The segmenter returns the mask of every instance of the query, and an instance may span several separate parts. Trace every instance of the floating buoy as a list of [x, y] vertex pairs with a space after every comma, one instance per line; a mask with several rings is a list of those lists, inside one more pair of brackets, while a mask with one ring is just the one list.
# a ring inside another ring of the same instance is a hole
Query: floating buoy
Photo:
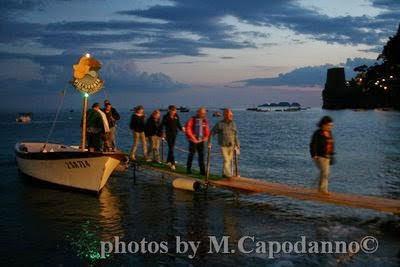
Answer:
[[174, 180], [173, 180], [172, 184], [174, 188], [179, 189], [191, 191], [198, 191], [201, 187], [201, 183], [198, 181], [193, 179], [183, 178], [178, 178]]

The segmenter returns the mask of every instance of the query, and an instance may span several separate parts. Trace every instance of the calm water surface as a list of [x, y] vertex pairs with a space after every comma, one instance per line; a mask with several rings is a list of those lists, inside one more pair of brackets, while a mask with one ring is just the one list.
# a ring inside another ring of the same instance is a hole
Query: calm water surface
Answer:
[[[20, 140], [45, 140], [54, 114], [35, 114], [33, 123], [26, 125], [14, 124], [15, 114], [1, 114], [0, 166], [2, 175], [0, 181], [0, 256], [3, 264], [34, 265], [163, 265], [197, 266], [210, 265], [288, 266], [400, 266], [400, 221], [398, 217], [366, 210], [341, 207], [268, 196], [242, 195], [238, 197], [229, 191], [211, 190], [207, 192], [191, 193], [172, 189], [169, 181], [154, 173], [139, 173], [135, 184], [132, 178], [132, 172], [114, 175], [99, 196], [66, 190], [33, 181], [19, 174], [14, 162], [13, 145]], [[240, 172], [245, 176], [310, 187], [316, 185], [316, 171], [308, 155], [308, 143], [317, 121], [324, 114], [331, 114], [335, 121], [334, 135], [336, 139], [337, 164], [333, 166], [330, 182], [330, 190], [400, 199], [400, 113], [369, 111], [365, 112], [339, 111], [329, 112], [318, 109], [312, 109], [307, 111], [288, 113], [259, 113], [236, 111], [235, 116], [239, 128], [242, 147], [240, 158]], [[373, 254], [360, 253], [352, 256], [325, 255], [281, 254], [272, 259], [263, 254], [207, 254], [208, 246], [201, 247], [194, 260], [175, 253], [148, 255], [113, 255], [106, 260], [96, 260], [100, 240], [111, 240], [115, 235], [126, 241], [141, 240], [169, 241], [169, 247], [174, 248], [175, 235], [187, 240], [208, 242], [208, 235], [220, 237], [230, 235], [230, 246], [234, 245], [241, 236], [249, 235], [264, 241], [298, 241], [303, 234], [310, 240], [338, 240], [349, 241], [358, 240], [367, 235], [375, 236], [379, 241], [379, 250]], [[62, 113], [51, 141], [73, 144], [79, 143], [79, 113]], [[127, 128], [130, 113], [123, 112], [122, 120], [119, 124], [118, 143], [125, 150], [129, 149], [131, 138]], [[219, 172], [221, 163], [218, 155], [212, 155], [212, 172]], [[178, 141], [178, 147], [186, 148], [186, 142], [181, 134]], [[183, 163], [187, 155], [179, 152], [178, 161]], [[190, 114], [182, 114], [182, 120], [186, 121]]]

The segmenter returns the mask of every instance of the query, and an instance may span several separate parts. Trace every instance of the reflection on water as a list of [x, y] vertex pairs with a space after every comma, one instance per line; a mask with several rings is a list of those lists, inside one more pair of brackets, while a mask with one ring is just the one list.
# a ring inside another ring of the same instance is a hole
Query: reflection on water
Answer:
[[[120, 207], [120, 202], [117, 195], [113, 195], [108, 187], [105, 187], [98, 196], [99, 204], [99, 214], [98, 223], [94, 220], [89, 220], [83, 223], [78, 231], [66, 236], [66, 240], [69, 242], [69, 246], [71, 249], [79, 258], [84, 260], [90, 264], [94, 264], [102, 260], [99, 248], [100, 241], [112, 241], [116, 235], [122, 239], [124, 238], [124, 230], [122, 227], [122, 215]], [[110, 254], [105, 254], [106, 259], [110, 257]]]
[[[360, 266], [398, 266], [400, 249], [400, 225], [398, 217], [360, 209], [353, 209], [264, 195], [242, 195], [238, 198], [229, 191], [217, 190], [195, 193], [174, 190], [167, 179], [162, 179], [159, 175], [146, 172], [139, 172], [135, 185], [131, 172], [112, 176], [108, 184], [98, 196], [63, 189], [31, 181], [19, 176], [14, 164], [12, 146], [19, 140], [42, 140], [53, 114], [34, 114], [40, 122], [27, 125], [7, 124], [8, 118], [14, 119], [13, 115], [2, 115], [0, 166], [3, 175], [0, 183], [1, 213], [0, 252], [5, 264], [66, 265], [98, 264], [151, 265], [205, 265], [267, 265], [274, 266], [291, 265], [310, 266], [342, 264]], [[396, 198], [400, 196], [400, 114], [392, 112], [354, 112], [348, 111], [326, 112], [317, 109], [296, 113], [256, 113], [239, 111], [235, 114], [239, 129], [242, 147], [240, 166], [242, 175], [291, 184], [310, 186], [314, 184], [316, 173], [308, 154], [308, 143], [316, 121], [327, 112], [334, 118], [338, 163], [332, 168], [331, 190]], [[169, 247], [174, 248], [175, 236], [208, 244], [210, 235], [219, 238], [230, 235], [229, 247], [233, 248], [241, 237], [246, 235], [255, 236], [256, 240], [297, 241], [303, 235], [312, 240], [342, 239], [346, 241], [358, 240], [366, 235], [374, 235], [382, 245], [374, 255], [358, 254], [349, 258], [332, 255], [280, 255], [275, 259], [269, 259], [264, 254], [209, 254], [207, 245], [200, 247], [195, 259], [189, 259], [171, 249], [168, 254], [144, 255], [111, 255], [105, 260], [98, 261], [99, 241], [113, 240], [115, 235], [126, 241], [139, 241], [145, 238], [149, 241], [168, 241]], [[79, 114], [73, 114], [73, 119], [60, 122], [56, 128], [54, 140], [65, 143], [76, 143], [79, 139], [79, 129], [71, 132], [79, 122]], [[132, 138], [126, 129], [129, 114], [123, 113], [117, 144], [128, 150]], [[212, 172], [220, 172], [221, 158], [213, 155]], [[186, 142], [181, 134], [177, 145], [186, 149]], [[179, 162], [185, 162], [186, 156], [178, 153], [177, 158]], [[24, 257], [17, 257], [19, 251], [24, 252]], [[184, 122], [190, 114], [182, 114]]]
[[123, 216], [120, 204], [119, 195], [113, 195], [110, 191], [109, 187], [105, 187], [98, 196], [100, 209], [99, 214], [100, 217], [99, 222], [103, 230], [101, 233], [101, 240], [111, 240], [115, 236], [119, 236], [120, 238], [124, 238], [124, 230], [122, 226], [122, 216]]

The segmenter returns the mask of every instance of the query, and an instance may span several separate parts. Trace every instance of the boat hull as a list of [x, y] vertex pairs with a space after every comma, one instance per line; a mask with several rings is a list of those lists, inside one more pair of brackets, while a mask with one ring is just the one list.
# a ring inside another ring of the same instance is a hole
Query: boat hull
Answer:
[[16, 161], [19, 168], [22, 173], [40, 180], [64, 186], [80, 189], [98, 192], [105, 186], [111, 174], [124, 158], [123, 153], [113, 153], [91, 152], [75, 150], [68, 151], [42, 152], [28, 152], [20, 150], [21, 144], [16, 144]]

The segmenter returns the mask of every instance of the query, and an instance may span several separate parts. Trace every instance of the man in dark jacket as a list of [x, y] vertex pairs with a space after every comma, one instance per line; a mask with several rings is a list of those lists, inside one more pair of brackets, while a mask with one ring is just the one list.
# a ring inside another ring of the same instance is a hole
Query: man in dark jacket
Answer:
[[152, 156], [152, 160], [161, 164], [159, 150], [160, 142], [162, 134], [161, 120], [160, 118], [161, 114], [159, 110], [154, 110], [152, 114], [147, 121], [145, 127], [145, 134], [148, 140], [149, 146], [151, 150]]
[[[111, 105], [111, 109], [112, 114], [116, 121], [120, 120], [120, 115], [116, 109], [112, 106]], [[111, 104], [109, 100], [105, 99], [107, 100], [104, 100], [104, 110], [105, 110], [107, 105], [109, 104], [112, 105]]]
[[143, 155], [146, 161], [148, 157], [147, 152], [147, 144], [145, 134], [145, 115], [143, 106], [137, 106], [135, 109], [135, 113], [132, 115], [130, 123], [130, 128], [133, 132], [133, 138], [134, 136], [133, 145], [130, 152], [130, 159], [132, 160], [136, 160], [136, 152], [138, 147], [139, 141], [142, 143]]
[[177, 108], [173, 105], [168, 106], [168, 111], [166, 115], [164, 115], [162, 122], [162, 128], [164, 132], [163, 136], [165, 136], [168, 146], [168, 151], [167, 162], [171, 169], [175, 171], [175, 166], [174, 149], [177, 135], [179, 130], [184, 132], [185, 130], [183, 126], [181, 125], [179, 117], [177, 113]]
[[106, 137], [104, 147], [105, 145], [105, 151], [114, 151], [116, 146], [115, 141], [116, 127], [116, 123], [120, 118], [120, 116], [116, 109], [112, 107], [111, 103], [107, 100], [104, 101], [105, 105], [103, 111], [106, 114], [109, 125], [110, 131], [107, 135]]
[[91, 106], [93, 107], [87, 111], [86, 134], [87, 132], [87, 142], [88, 150], [92, 152], [97, 151], [102, 151], [102, 138], [105, 133], [105, 129], [104, 124], [102, 117], [99, 103], [95, 103]]
[[319, 179], [319, 191], [322, 193], [328, 194], [328, 181], [330, 170], [330, 166], [332, 158], [334, 154], [334, 140], [332, 135], [333, 121], [329, 116], [324, 116], [318, 124], [319, 129], [314, 132], [310, 145], [310, 153], [316, 165], [320, 172]]
[[186, 131], [186, 135], [189, 142], [189, 153], [187, 161], [187, 173], [191, 174], [192, 163], [194, 155], [197, 150], [198, 156], [198, 162], [201, 176], [206, 174], [205, 170], [204, 155], [204, 144], [208, 139], [210, 135], [210, 130], [208, 121], [206, 117], [207, 113], [206, 109], [203, 107], [198, 109], [196, 116], [191, 117], [188, 121], [185, 126]]

